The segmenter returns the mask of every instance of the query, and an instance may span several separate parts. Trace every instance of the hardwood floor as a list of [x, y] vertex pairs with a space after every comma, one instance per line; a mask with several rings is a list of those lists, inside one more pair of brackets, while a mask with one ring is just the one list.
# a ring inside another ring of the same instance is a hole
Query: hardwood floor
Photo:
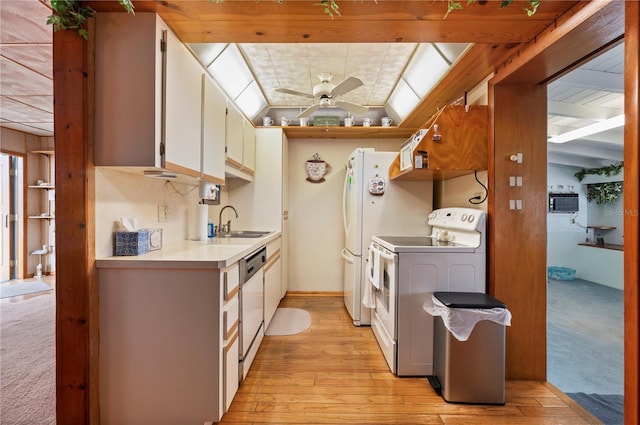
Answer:
[[447, 403], [431, 388], [425, 378], [400, 378], [391, 374], [370, 328], [353, 326], [341, 297], [319, 296], [288, 296], [281, 302], [280, 307], [295, 307], [307, 310], [311, 315], [312, 321], [310, 329], [293, 336], [266, 336], [246, 380], [242, 384], [228, 412], [220, 423], [227, 424], [474, 424], [590, 424], [600, 422], [569, 398], [547, 383], [524, 381], [507, 381], [506, 386], [506, 406], [467, 405]]

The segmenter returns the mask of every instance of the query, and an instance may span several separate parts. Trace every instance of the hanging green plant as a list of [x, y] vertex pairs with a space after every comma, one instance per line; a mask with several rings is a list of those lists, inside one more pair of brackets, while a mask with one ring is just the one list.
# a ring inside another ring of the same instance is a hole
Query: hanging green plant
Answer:
[[[535, 14], [539, 6], [540, 0], [528, 0], [529, 7], [523, 8], [526, 12], [529, 17]], [[462, 9], [463, 7], [461, 2], [453, 0], [448, 0], [448, 6], [447, 11], [444, 17], [445, 19], [449, 13], [455, 10]], [[503, 8], [511, 4], [514, 0], [502, 0], [499, 8]], [[467, 0], [468, 5], [475, 2], [477, 0]]]
[[587, 199], [589, 202], [594, 201], [599, 205], [614, 205], [622, 192], [622, 182], [605, 182], [607, 183], [587, 184]]
[[[94, 17], [96, 12], [90, 6], [80, 5], [79, 0], [51, 0], [51, 7], [54, 13], [48, 17], [47, 24], [53, 25], [54, 31], [70, 29], [77, 29], [79, 35], [88, 40], [88, 33], [85, 27], [87, 19]], [[322, 7], [324, 12], [333, 18], [334, 15], [340, 15], [339, 7], [335, 0], [320, 0], [313, 5]], [[451, 11], [462, 9], [463, 7], [461, 2], [454, 0], [446, 0], [448, 5], [443, 19], [447, 17]], [[535, 14], [539, 6], [540, 0], [528, 0], [529, 6], [524, 8], [528, 16]], [[134, 8], [132, 0], [118, 0], [118, 3], [123, 6], [128, 13], [134, 14]], [[503, 8], [511, 4], [514, 0], [502, 0], [499, 8]], [[210, 3], [221, 3], [225, 0], [209, 0]], [[467, 0], [467, 4], [476, 2], [476, 0]], [[277, 3], [282, 3], [284, 0], [276, 0]], [[377, 0], [373, 1], [377, 4]]]
[[[76, 29], [79, 35], [88, 40], [88, 33], [86, 29], [86, 23], [87, 19], [94, 17], [96, 12], [90, 7], [81, 4], [76, 0], [51, 0], [51, 7], [54, 13], [48, 17], [47, 24], [52, 25], [55, 31], [70, 29]], [[134, 14], [134, 7], [131, 0], [118, 0], [119, 4], [123, 6], [128, 13]]]
[[625, 162], [622, 161], [598, 168], [583, 169], [573, 175], [581, 182], [587, 174], [597, 175], [601, 175], [609, 177], [620, 174]]

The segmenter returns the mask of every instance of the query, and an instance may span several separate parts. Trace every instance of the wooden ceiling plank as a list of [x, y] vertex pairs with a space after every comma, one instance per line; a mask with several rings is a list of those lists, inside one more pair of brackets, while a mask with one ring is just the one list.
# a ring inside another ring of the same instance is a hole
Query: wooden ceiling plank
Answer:
[[167, 23], [183, 42], [190, 43], [220, 42], [257, 43], [334, 43], [347, 42], [351, 43], [370, 42], [390, 43], [395, 42], [424, 42], [469, 43], [467, 42], [504, 44], [511, 43], [524, 43], [546, 27], [546, 22], [536, 21], [529, 21], [517, 26], [510, 22], [498, 21], [468, 22], [390, 21], [379, 20], [371, 21], [336, 21], [328, 23], [320, 19], [311, 20], [281, 21], [275, 19], [269, 22], [252, 20], [238, 21], [201, 21], [196, 25], [189, 21], [168, 21]]

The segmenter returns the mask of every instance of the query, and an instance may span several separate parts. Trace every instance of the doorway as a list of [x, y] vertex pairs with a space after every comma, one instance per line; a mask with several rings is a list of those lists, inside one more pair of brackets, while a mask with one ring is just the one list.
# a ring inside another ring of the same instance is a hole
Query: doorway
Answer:
[[2, 222], [2, 227], [0, 249], [0, 282], [16, 279], [23, 277], [21, 266], [24, 259], [23, 241], [24, 229], [23, 219], [24, 215], [24, 195], [23, 191], [24, 161], [23, 156], [9, 153], [0, 153], [0, 215]]
[[[547, 161], [548, 208], [547, 225], [547, 380], [574, 399], [605, 424], [623, 423], [624, 373], [624, 295], [623, 256], [624, 250], [623, 227], [623, 174], [624, 142], [623, 125], [618, 118], [624, 115], [624, 43], [619, 43], [548, 85], [549, 139]], [[592, 133], [585, 131], [574, 140], [570, 134], [586, 122], [588, 127], [596, 127]], [[608, 196], [598, 197], [599, 192], [606, 192]]]

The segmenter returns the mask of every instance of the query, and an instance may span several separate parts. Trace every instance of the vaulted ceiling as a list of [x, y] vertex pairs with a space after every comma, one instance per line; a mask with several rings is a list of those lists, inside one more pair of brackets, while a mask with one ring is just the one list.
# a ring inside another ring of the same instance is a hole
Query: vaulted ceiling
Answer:
[[[325, 66], [335, 74], [335, 82], [354, 74], [365, 82], [365, 86], [354, 93], [357, 102], [374, 107], [382, 106], [418, 43], [473, 43], [463, 58], [458, 60], [455, 78], [428, 96], [400, 126], [419, 127], [441, 106], [459, 97], [486, 78], [522, 44], [531, 40], [573, 6], [582, 6], [574, 1], [543, 1], [537, 13], [529, 18], [522, 9], [528, 3], [520, 1], [500, 10], [498, 1], [463, 3], [463, 9], [454, 11], [444, 20], [447, 2], [442, 0], [390, 1], [385, 0], [339, 1], [341, 15], [329, 17], [311, 0], [285, 0], [281, 3], [269, 0], [227, 0], [218, 4], [203, 0], [135, 1], [136, 12], [157, 11], [184, 43], [242, 43], [244, 53], [271, 107], [303, 107], [295, 97], [272, 95], [276, 85], [308, 92], [317, 80], [317, 70]], [[45, 22], [51, 11], [44, 0], [1, 0], [0, 8], [0, 125], [36, 135], [53, 136], [52, 32]], [[619, 46], [549, 85], [549, 135], [560, 134], [622, 113], [622, 50]], [[581, 166], [596, 166], [622, 158], [622, 132], [621, 127], [562, 144], [549, 144], [550, 161]], [[96, 1], [89, 4], [98, 11], [122, 11], [116, 1]], [[264, 52], [269, 53], [269, 62], [265, 65]]]

